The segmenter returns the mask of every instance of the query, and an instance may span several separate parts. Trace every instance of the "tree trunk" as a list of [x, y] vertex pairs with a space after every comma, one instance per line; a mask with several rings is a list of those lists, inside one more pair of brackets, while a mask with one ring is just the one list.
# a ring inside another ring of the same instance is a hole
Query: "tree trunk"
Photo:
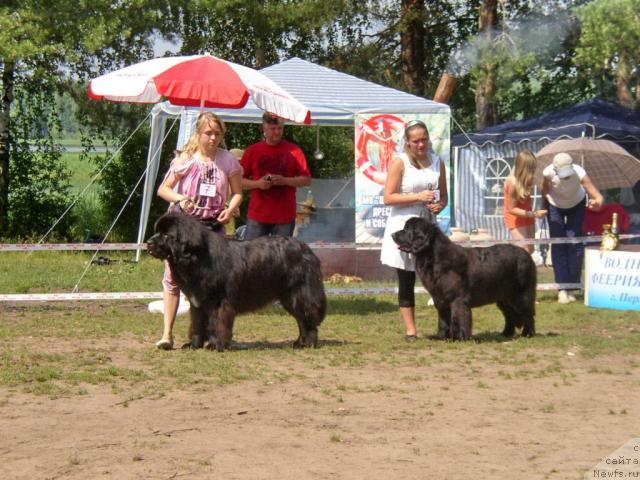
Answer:
[[[496, 73], [495, 65], [491, 64], [479, 65], [483, 72], [479, 79], [475, 94], [476, 112], [476, 129], [482, 129], [496, 124], [497, 120], [496, 110], [494, 101]], [[479, 34], [484, 35], [486, 40], [484, 43], [489, 48], [494, 33], [493, 31], [498, 21], [497, 4], [497, 0], [483, 0], [480, 5], [479, 18]]]
[[425, 57], [424, 49], [425, 31], [424, 23], [425, 19], [425, 5], [424, 0], [402, 0], [401, 56], [400, 54], [401, 66], [401, 79], [407, 91], [416, 95], [423, 96], [425, 87], [425, 69], [424, 65]]
[[625, 58], [621, 58], [616, 73], [617, 95], [619, 105], [629, 108], [634, 108], [635, 102], [630, 84], [631, 80], [629, 73], [629, 69]]
[[0, 100], [0, 235], [4, 235], [8, 230], [8, 199], [9, 177], [10, 141], [10, 107], [13, 96], [14, 74], [15, 63], [5, 61], [2, 73], [2, 90]]
[[476, 107], [476, 129], [480, 130], [497, 123], [497, 118], [494, 100], [495, 92], [495, 70], [492, 64], [482, 66], [484, 72], [484, 76], [480, 81], [476, 89], [475, 97]]

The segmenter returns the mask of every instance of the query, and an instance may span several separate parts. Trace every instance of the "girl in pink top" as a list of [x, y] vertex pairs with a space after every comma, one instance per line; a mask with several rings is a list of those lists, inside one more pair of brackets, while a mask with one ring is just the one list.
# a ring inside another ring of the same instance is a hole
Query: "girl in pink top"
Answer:
[[[223, 139], [226, 129], [222, 120], [213, 113], [206, 112], [198, 116], [195, 132], [186, 145], [183, 151], [179, 151], [172, 163], [158, 191], [159, 196], [172, 204], [170, 208], [180, 209], [186, 214], [197, 218], [218, 232], [223, 233], [221, 226], [229, 222], [242, 202], [241, 171], [240, 164], [234, 156], [219, 146]], [[164, 329], [161, 340], [156, 343], [157, 348], [169, 350], [173, 348], [173, 327], [179, 303], [179, 289], [174, 283], [170, 266], [166, 263], [163, 281]], [[227, 199], [230, 190], [231, 196], [227, 207]]]

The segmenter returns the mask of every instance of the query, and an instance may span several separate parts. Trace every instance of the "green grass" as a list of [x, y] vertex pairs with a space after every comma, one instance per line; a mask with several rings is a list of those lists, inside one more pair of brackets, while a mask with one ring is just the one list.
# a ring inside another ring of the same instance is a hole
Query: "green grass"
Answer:
[[[82, 144], [82, 137], [78, 134], [76, 135], [68, 135], [63, 138], [55, 138], [55, 142], [63, 146], [67, 146], [80, 147]], [[94, 145], [97, 147], [102, 147], [103, 145], [100, 141]]]
[[94, 173], [95, 165], [87, 159], [81, 160], [79, 153], [62, 153], [62, 160], [65, 164], [72, 174], [72, 184], [75, 190], [80, 190], [88, 184]]
[[[94, 252], [39, 251], [35, 252], [0, 252], [0, 294], [69, 292], [76, 283]], [[133, 263], [135, 251], [102, 251], [98, 255], [114, 261], [109, 265], [92, 265], [81, 283], [81, 291], [160, 291], [163, 266], [162, 262], [152, 258], [143, 252], [140, 263]], [[380, 312], [396, 312], [394, 295], [388, 295], [382, 303], [375, 297], [360, 295], [342, 296], [346, 300], [340, 307], [345, 314], [359, 315], [365, 310]], [[344, 288], [396, 287], [395, 282], [383, 281], [367, 281], [367, 282], [344, 284], [326, 284], [327, 288], [337, 289]], [[551, 269], [540, 269], [539, 282], [548, 282], [554, 279]], [[555, 292], [540, 292], [541, 299], [555, 299]], [[386, 298], [391, 300], [390, 305]]]
[[[41, 293], [70, 292], [79, 279], [94, 252], [41, 252], [2, 252], [0, 266], [0, 293]], [[161, 262], [144, 254], [140, 263], [133, 263], [135, 252], [100, 252], [98, 256], [109, 258], [114, 263], [107, 265], [92, 264], [80, 285], [82, 291], [160, 291], [163, 266]]]
[[68, 135], [63, 138], [57, 138], [55, 139], [56, 143], [57, 143], [64, 146], [79, 146], [82, 144], [82, 140], [80, 136], [81, 135], [76, 135], [72, 136]]
[[[637, 375], [640, 364], [636, 353], [640, 350], [640, 313], [588, 308], [582, 304], [558, 305], [553, 292], [542, 293], [537, 308], [537, 328], [539, 335], [531, 339], [502, 337], [503, 318], [495, 306], [474, 309], [474, 340], [470, 342], [436, 342], [423, 338], [436, 330], [436, 311], [427, 305], [427, 295], [418, 295], [417, 321], [421, 339], [412, 345], [404, 343], [395, 294], [329, 296], [328, 315], [320, 330], [321, 349], [297, 351], [289, 347], [297, 332], [296, 322], [275, 305], [237, 319], [235, 330], [236, 348], [225, 355], [207, 351], [159, 351], [152, 347], [161, 330], [161, 316], [147, 312], [147, 301], [104, 301], [0, 304], [0, 385], [26, 392], [50, 396], [86, 394], [91, 385], [104, 385], [125, 397], [125, 402], [142, 396], [161, 395], [172, 388], [207, 389], [214, 385], [248, 381], [284, 383], [311, 374], [330, 374], [338, 369], [415, 367], [414, 375], [428, 379], [433, 366], [443, 377], [467, 375], [477, 390], [492, 392], [497, 378], [509, 381], [551, 378], [557, 386], [574, 382], [574, 373], [567, 366], [570, 358], [605, 358], [604, 363], [588, 373], [596, 375]], [[0, 293], [70, 292], [91, 255], [84, 252], [2, 252], [0, 266]], [[134, 252], [102, 252], [117, 263], [104, 266], [93, 265], [81, 285], [81, 291], [161, 291], [162, 264], [144, 254], [140, 263], [128, 263]], [[345, 392], [383, 391], [388, 387], [380, 383], [364, 386], [337, 381], [320, 392], [339, 403]], [[184, 341], [188, 317], [180, 316], [176, 326], [177, 341]], [[629, 359], [616, 367], [607, 366], [608, 355]], [[395, 286], [391, 282], [366, 282], [362, 286]], [[543, 412], [552, 414], [554, 405], [542, 405]], [[495, 374], [487, 379], [486, 369]]]
[[[90, 183], [95, 173], [95, 165], [87, 158], [81, 159], [80, 153], [64, 153], [62, 158], [71, 174], [71, 198], [75, 203], [73, 209], [73, 213], [77, 219], [70, 229], [71, 238], [81, 241], [85, 236], [87, 231], [92, 232], [101, 232], [105, 231], [107, 227], [100, 197], [101, 189], [99, 178]], [[81, 194], [79, 198], [77, 196]]]
[[[86, 158], [81, 161], [80, 153], [64, 153], [62, 156], [62, 160], [72, 174], [71, 183], [74, 193], [79, 193], [88, 185], [95, 173], [96, 165]], [[88, 191], [88, 193], [95, 193], [99, 191], [99, 184], [97, 179], [91, 186]]]
[[[116, 392], [134, 391], [136, 395], [162, 395], [167, 388], [189, 388], [206, 390], [212, 386], [254, 380], [272, 383], [283, 383], [306, 375], [294, 366], [302, 363], [312, 371], [330, 373], [336, 368], [356, 370], [368, 365], [412, 367], [428, 377], [430, 366], [437, 365], [453, 372], [468, 371], [468, 375], [482, 378], [474, 380], [476, 388], [491, 390], [491, 381], [481, 377], [481, 365], [496, 372], [503, 378], [528, 380], [549, 377], [565, 383], [573, 380], [564, 363], [567, 351], [574, 348], [581, 356], [633, 355], [640, 349], [639, 315], [605, 310], [593, 312], [582, 305], [570, 305], [562, 316], [554, 316], [555, 304], [544, 302], [539, 305], [538, 326], [541, 335], [532, 339], [505, 340], [497, 333], [502, 326], [493, 306], [474, 310], [476, 341], [463, 343], [433, 342], [425, 339], [411, 345], [404, 343], [393, 295], [379, 295], [355, 313], [350, 305], [354, 299], [345, 297], [330, 297], [328, 317], [321, 328], [322, 348], [302, 351], [290, 349], [290, 342], [297, 334], [295, 322], [275, 306], [238, 319], [235, 331], [237, 346], [233, 352], [222, 354], [206, 351], [158, 352], [152, 345], [160, 330], [160, 316], [147, 313], [146, 302], [92, 302], [0, 306], [0, 384], [32, 393], [53, 396], [85, 393], [88, 385], [108, 385]], [[339, 401], [344, 392], [385, 391], [385, 384], [363, 386], [338, 383], [322, 393]], [[426, 334], [435, 328], [434, 312], [420, 297], [418, 327]], [[610, 371], [612, 375], [637, 374], [638, 364], [630, 361], [623, 371]], [[187, 328], [187, 318], [181, 316], [175, 330], [183, 338]], [[544, 406], [544, 413], [553, 413], [552, 407]]]

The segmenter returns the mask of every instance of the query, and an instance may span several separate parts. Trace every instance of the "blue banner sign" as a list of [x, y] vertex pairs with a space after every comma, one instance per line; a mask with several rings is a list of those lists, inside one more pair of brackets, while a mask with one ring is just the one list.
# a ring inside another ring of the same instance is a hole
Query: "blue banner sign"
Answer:
[[618, 250], [610, 251], [602, 251], [598, 248], [585, 248], [585, 304], [594, 307], [624, 310], [640, 310], [640, 245], [623, 245]]

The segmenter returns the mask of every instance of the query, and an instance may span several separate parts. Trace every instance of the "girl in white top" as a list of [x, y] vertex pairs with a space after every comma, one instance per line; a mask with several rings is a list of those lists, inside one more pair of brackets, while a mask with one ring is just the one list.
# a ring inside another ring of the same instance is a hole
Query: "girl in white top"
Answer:
[[415, 320], [415, 259], [413, 255], [400, 251], [390, 235], [395, 232], [402, 229], [409, 218], [425, 216], [427, 207], [435, 216], [446, 207], [448, 200], [446, 177], [446, 169], [444, 163], [430, 148], [428, 129], [423, 122], [415, 120], [408, 123], [404, 132], [405, 152], [394, 158], [389, 169], [384, 189], [384, 203], [392, 207], [387, 221], [382, 244], [381, 262], [396, 269], [399, 281], [399, 290], [398, 297], [401, 315], [406, 331], [405, 341], [412, 342], [417, 338]]

